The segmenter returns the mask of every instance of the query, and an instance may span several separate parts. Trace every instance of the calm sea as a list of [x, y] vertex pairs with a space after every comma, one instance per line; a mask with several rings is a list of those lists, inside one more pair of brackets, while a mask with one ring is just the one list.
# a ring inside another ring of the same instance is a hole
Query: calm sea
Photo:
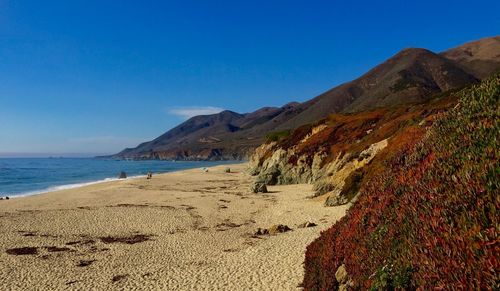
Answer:
[[221, 164], [234, 163], [234, 161], [208, 162], [154, 161], [138, 161], [110, 160], [86, 158], [0, 158], [0, 197], [10, 196], [31, 195], [52, 191], [78, 187], [89, 184], [112, 180], [115, 180], [121, 171], [125, 171], [128, 177], [140, 176], [148, 173], [146, 172], [163, 173], [187, 169], [208, 167]]

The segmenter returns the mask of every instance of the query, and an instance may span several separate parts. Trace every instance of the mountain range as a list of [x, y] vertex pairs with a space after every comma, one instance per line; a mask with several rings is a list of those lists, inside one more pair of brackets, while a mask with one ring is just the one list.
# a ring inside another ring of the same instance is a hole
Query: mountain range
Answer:
[[285, 134], [303, 125], [313, 123], [335, 113], [352, 113], [405, 104], [422, 103], [441, 93], [460, 88], [483, 79], [500, 69], [500, 35], [467, 43], [440, 53], [420, 48], [410, 48], [404, 49], [355, 80], [339, 85], [304, 103], [292, 102], [280, 107], [265, 107], [250, 113], [242, 114], [227, 110], [216, 114], [195, 116], [175, 127], [151, 141], [145, 142], [134, 148], [129, 148], [109, 157], [113, 158], [140, 159], [206, 160], [237, 159], [246, 159], [253, 150], [274, 134]]

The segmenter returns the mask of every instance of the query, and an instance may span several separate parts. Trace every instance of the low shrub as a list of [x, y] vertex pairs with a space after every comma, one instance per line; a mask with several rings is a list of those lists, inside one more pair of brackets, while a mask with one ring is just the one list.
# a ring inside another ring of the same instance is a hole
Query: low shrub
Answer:
[[340, 265], [345, 264], [346, 269], [356, 288], [381, 290], [402, 289], [458, 289], [477, 290], [498, 288], [498, 276], [500, 252], [499, 225], [500, 196], [498, 192], [500, 184], [499, 148], [500, 116], [499, 98], [500, 94], [500, 74], [488, 80], [460, 91], [458, 104], [446, 112], [429, 117], [435, 122], [427, 133], [414, 124], [408, 125], [392, 138], [383, 154], [378, 155], [369, 167], [377, 167], [377, 171], [371, 168], [367, 179], [361, 186], [359, 198], [345, 216], [306, 248], [304, 285], [305, 290], [332, 290], [338, 287], [334, 274]]
[[285, 130], [283, 131], [273, 132], [266, 135], [266, 138], [267, 142], [276, 142], [281, 140], [289, 136], [291, 132], [290, 130]]

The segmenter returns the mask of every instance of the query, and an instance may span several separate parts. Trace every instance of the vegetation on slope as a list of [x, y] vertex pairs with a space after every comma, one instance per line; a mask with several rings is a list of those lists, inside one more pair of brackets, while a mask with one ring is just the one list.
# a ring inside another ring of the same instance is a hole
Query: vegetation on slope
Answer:
[[[327, 159], [323, 160], [323, 164], [327, 164], [340, 155], [351, 154], [354, 158], [371, 145], [382, 140], [398, 134], [408, 126], [416, 126], [421, 122], [425, 122], [434, 115], [445, 110], [451, 106], [456, 102], [456, 98], [452, 97], [435, 98], [425, 103], [411, 104], [382, 108], [375, 110], [349, 114], [332, 114], [325, 119], [319, 121], [315, 124], [302, 126], [294, 131], [289, 137], [280, 140], [273, 149], [282, 148], [284, 149], [295, 148], [295, 154], [289, 162], [294, 164], [299, 157], [304, 155], [308, 157], [308, 162], [310, 165], [315, 154], [319, 152], [327, 154]], [[324, 129], [313, 135], [304, 142], [301, 141], [311, 134], [311, 130], [319, 125], [324, 125]]]
[[313, 124], [302, 126], [292, 132], [283, 134], [279, 131], [268, 137], [268, 143], [261, 146], [253, 155], [250, 162], [251, 173], [258, 176], [256, 180], [270, 185], [279, 184], [313, 183], [315, 191], [315, 196], [329, 194], [324, 205], [333, 206], [347, 203], [356, 196], [361, 185], [374, 174], [384, 168], [384, 161], [395, 152], [406, 139], [419, 140], [431, 125], [436, 116], [448, 110], [457, 103], [458, 98], [452, 94], [435, 96], [430, 100], [423, 103], [417, 103], [393, 106], [365, 112], [342, 114], [333, 114]]
[[459, 92], [460, 100], [456, 107], [440, 115], [425, 136], [417, 126], [410, 126], [393, 138], [385, 150], [389, 155], [379, 155], [384, 167], [362, 184], [359, 197], [345, 217], [325, 232], [306, 249], [304, 288], [308, 290], [331, 290], [339, 286], [334, 274], [343, 263], [355, 288], [388, 289], [443, 288], [450, 289], [497, 289], [500, 251], [499, 224], [500, 196], [498, 192], [500, 180], [499, 152], [500, 112], [499, 104], [500, 88], [500, 74], [480, 84]]
[[271, 142], [275, 141], [273, 142], [279, 141], [289, 136], [291, 132], [290, 130], [284, 130], [282, 131], [272, 132], [266, 135], [266, 141], [267, 143]]

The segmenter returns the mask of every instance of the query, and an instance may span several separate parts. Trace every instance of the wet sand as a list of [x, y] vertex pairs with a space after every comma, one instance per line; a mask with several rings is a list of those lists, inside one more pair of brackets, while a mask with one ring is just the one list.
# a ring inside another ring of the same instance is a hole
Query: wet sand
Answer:
[[[302, 279], [305, 247], [344, 214], [348, 206], [325, 208], [320, 199], [306, 199], [313, 193], [311, 185], [269, 186], [270, 193], [253, 194], [248, 190], [253, 177], [245, 173], [246, 164], [229, 165], [233, 173], [224, 173], [225, 166], [212, 167], [207, 174], [199, 169], [156, 175], [150, 180], [143, 178], [109, 182], [28, 197], [0, 201], [0, 290], [46, 290], [51, 289], [114, 290], [296, 290]], [[254, 236], [257, 228], [267, 228], [275, 224], [286, 224], [293, 231], [272, 235]], [[299, 228], [298, 225], [308, 221], [316, 223], [317, 227]]]

